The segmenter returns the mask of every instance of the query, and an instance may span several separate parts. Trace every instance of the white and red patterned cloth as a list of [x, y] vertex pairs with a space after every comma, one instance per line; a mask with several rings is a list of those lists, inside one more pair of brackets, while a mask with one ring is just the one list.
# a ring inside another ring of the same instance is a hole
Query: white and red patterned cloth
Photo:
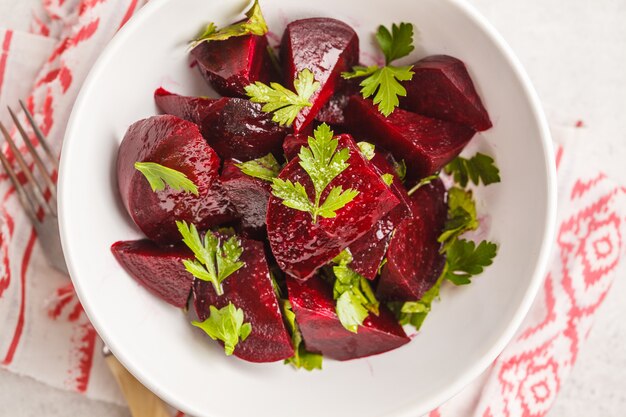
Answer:
[[[557, 236], [549, 270], [535, 303], [516, 336], [489, 369], [467, 388], [428, 416], [523, 417], [538, 417], [546, 414], [576, 361], [580, 347], [589, 333], [595, 312], [602, 303], [619, 268], [623, 268], [622, 236], [626, 211], [626, 188], [614, 184], [578, 152], [580, 138], [589, 133], [578, 125], [571, 128], [554, 128], [559, 180]], [[84, 393], [90, 397], [119, 403], [123, 401], [99, 353], [101, 343], [85, 316], [68, 279], [48, 267], [37, 243], [36, 234], [22, 211], [7, 177], [2, 173], [0, 177], [0, 365], [12, 372], [30, 376], [53, 386]], [[146, 0], [42, 0], [42, 8], [33, 14], [30, 33], [0, 29], [0, 109], [9, 104], [16, 109], [18, 98], [25, 98], [41, 129], [48, 136], [56, 151], [60, 150], [63, 134], [74, 100], [90, 67], [106, 43]], [[0, 113], [0, 120], [7, 123], [7, 115]]]

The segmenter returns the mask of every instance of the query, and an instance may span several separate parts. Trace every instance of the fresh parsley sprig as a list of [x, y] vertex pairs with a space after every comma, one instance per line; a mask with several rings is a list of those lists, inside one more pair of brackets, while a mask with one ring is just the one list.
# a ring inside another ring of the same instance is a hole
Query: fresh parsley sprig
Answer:
[[240, 341], [245, 341], [252, 331], [252, 325], [249, 323], [244, 323], [244, 313], [242, 309], [234, 307], [236, 306], [230, 302], [227, 306], [218, 310], [215, 306], [210, 305], [210, 315], [204, 322], [192, 321], [192, 325], [202, 329], [209, 336], [214, 340], [221, 340], [224, 344], [225, 355], [229, 356], [233, 354], [235, 348]]
[[177, 227], [183, 238], [183, 242], [191, 249], [195, 256], [195, 260], [183, 260], [183, 264], [188, 272], [198, 279], [209, 282], [213, 285], [218, 296], [223, 294], [222, 282], [232, 274], [244, 266], [246, 264], [238, 259], [244, 251], [240, 242], [236, 236], [232, 236], [222, 243], [213, 233], [207, 232], [203, 238], [201, 238], [194, 224], [188, 224], [184, 221], [176, 221]]
[[282, 167], [271, 153], [267, 155], [253, 160], [235, 164], [243, 173], [249, 176], [270, 182], [277, 177]]
[[268, 113], [273, 113], [272, 120], [282, 126], [290, 126], [303, 108], [312, 106], [310, 99], [313, 94], [320, 88], [320, 83], [315, 81], [313, 73], [306, 68], [299, 72], [294, 82], [295, 93], [276, 82], [271, 82], [269, 86], [259, 81], [245, 87], [246, 94], [249, 96], [251, 101], [257, 103], [263, 103], [262, 111]]
[[383, 115], [389, 116], [399, 104], [399, 96], [406, 96], [407, 92], [401, 82], [411, 80], [414, 74], [412, 70], [413, 66], [392, 66], [392, 62], [408, 55], [414, 50], [413, 41], [413, 25], [409, 23], [392, 24], [391, 31], [382, 25], [377, 28], [376, 39], [385, 56], [386, 65], [380, 68], [376, 65], [367, 67], [361, 66], [355, 66], [352, 72], [341, 73], [343, 78], [348, 79], [365, 77], [360, 84], [363, 98], [374, 96], [373, 101]]
[[260, 36], [264, 35], [268, 32], [268, 28], [260, 7], [258, 0], [255, 0], [251, 8], [245, 13], [247, 19], [241, 22], [233, 24], [218, 30], [214, 23], [210, 22], [202, 32], [190, 43], [190, 47], [193, 48], [204, 42], [225, 40], [234, 37], [248, 35], [250, 34]]
[[303, 368], [309, 371], [316, 369], [322, 369], [322, 364], [323, 356], [320, 354], [314, 353], [307, 351], [304, 345], [302, 336], [296, 321], [296, 317], [291, 304], [288, 300], [281, 300], [281, 306], [287, 325], [292, 337], [292, 342], [294, 349], [294, 355], [283, 362], [286, 364], [290, 364], [296, 368]]
[[333, 132], [327, 124], [321, 124], [314, 132], [314, 137], [308, 137], [308, 147], [302, 147], [299, 154], [300, 164], [309, 176], [313, 184], [315, 196], [312, 202], [304, 187], [301, 183], [278, 178], [274, 178], [272, 186], [272, 194], [281, 199], [283, 204], [288, 207], [311, 214], [313, 223], [317, 222], [318, 217], [331, 218], [336, 217], [336, 212], [350, 202], [360, 193], [355, 189], [344, 189], [340, 186], [333, 187], [322, 203], [321, 198], [323, 193], [330, 183], [350, 165], [346, 162], [350, 156], [350, 152], [348, 148], [337, 150], [338, 140], [333, 137]]
[[473, 241], [462, 239], [456, 239], [449, 247], [446, 252], [446, 263], [443, 274], [445, 278], [456, 285], [466, 285], [470, 283], [472, 276], [483, 273], [484, 268], [492, 264], [497, 252], [497, 245], [488, 241], [482, 241], [477, 245]]
[[353, 270], [348, 266], [352, 259], [351, 254], [345, 250], [333, 260], [338, 263], [332, 269], [336, 278], [333, 288], [333, 295], [336, 302], [336, 312], [343, 327], [352, 332], [357, 334], [358, 328], [368, 316], [370, 312], [377, 315], [379, 314], [379, 304], [367, 279]]
[[478, 229], [479, 223], [472, 192], [458, 187], [453, 187], [448, 190], [448, 218], [444, 226], [443, 231], [438, 240], [442, 245], [441, 251], [444, 252], [465, 232]]
[[481, 182], [485, 185], [501, 182], [499, 171], [493, 158], [487, 155], [478, 152], [474, 156], [468, 159], [460, 156], [456, 158], [444, 168], [445, 173], [449, 175], [453, 175], [454, 181], [462, 187], [467, 187], [469, 180], [477, 186]]
[[134, 167], [143, 174], [148, 181], [153, 191], [161, 191], [165, 189], [166, 184], [175, 190], [188, 192], [198, 196], [199, 194], [197, 186], [182, 172], [169, 168], [157, 163], [151, 162], [135, 162]]

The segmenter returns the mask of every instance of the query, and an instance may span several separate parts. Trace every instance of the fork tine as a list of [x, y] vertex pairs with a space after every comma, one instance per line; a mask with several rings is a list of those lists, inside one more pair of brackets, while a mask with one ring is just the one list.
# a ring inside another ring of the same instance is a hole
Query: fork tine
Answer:
[[13, 169], [9, 163], [6, 157], [2, 151], [0, 151], [0, 160], [5, 170], [17, 192], [20, 203], [30, 219], [33, 224], [37, 224], [36, 208], [37, 204], [31, 199], [25, 189], [19, 181]]
[[0, 129], [11, 149], [22, 171], [26, 177], [37, 199], [43, 208], [46, 214], [51, 214], [55, 212], [44, 197], [44, 191], [38, 182], [36, 181], [16, 145], [4, 125], [0, 123]]
[[10, 107], [8, 107], [9, 112], [28, 149], [30, 152], [32, 157], [44, 180], [52, 195], [52, 199], [56, 201], [56, 186], [50, 175], [47, 170], [42, 160], [34, 146], [30, 138], [26, 133], [22, 126], [17, 117]]
[[26, 116], [33, 130], [46, 154], [51, 163], [52, 163], [55, 170], [58, 171], [59, 168], [58, 163], [58, 159], [54, 155], [49, 146], [43, 134], [34, 120], [34, 118], [22, 100], [19, 100], [20, 105], [25, 113]]

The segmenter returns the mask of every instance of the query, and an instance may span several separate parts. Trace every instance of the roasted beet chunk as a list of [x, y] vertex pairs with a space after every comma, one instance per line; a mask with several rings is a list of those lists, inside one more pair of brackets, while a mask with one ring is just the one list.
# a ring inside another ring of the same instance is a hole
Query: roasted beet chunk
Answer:
[[312, 18], [291, 22], [287, 27], [284, 33], [281, 45], [281, 57], [286, 86], [293, 88], [293, 82], [299, 72], [307, 68], [313, 72], [315, 80], [321, 84], [320, 88], [310, 99], [312, 106], [304, 108], [295, 120], [293, 126], [295, 132], [299, 132], [313, 120], [323, 106], [327, 103], [334, 93], [340, 80], [341, 72], [348, 71], [358, 62], [359, 54], [359, 43], [357, 34], [350, 26], [338, 20], [327, 18]]
[[155, 102], [157, 106], [163, 113], [173, 115], [196, 124], [200, 125], [205, 116], [210, 112], [210, 108], [218, 99], [214, 99], [201, 97], [187, 97], [172, 93], [162, 88], [158, 88], [154, 94]]
[[[359, 192], [357, 196], [345, 206], [336, 211], [336, 217], [324, 218], [320, 216], [314, 224], [311, 214], [285, 206], [280, 198], [272, 195], [268, 206], [267, 223], [268, 237], [275, 257], [281, 269], [298, 279], [304, 280], [308, 278], [320, 267], [327, 263], [341, 251], [357, 239], [367, 233], [377, 221], [397, 205], [398, 201], [389, 188], [382, 180], [369, 161], [365, 160], [356, 144], [349, 135], [338, 135], [338, 150], [345, 148], [349, 149], [348, 167], [331, 182], [321, 195], [320, 201], [324, 201], [331, 189], [341, 186], [343, 190], [351, 188]], [[300, 165], [299, 156], [289, 162], [279, 175], [280, 179], [302, 184], [310, 200], [315, 196], [312, 182], [308, 175]]]
[[193, 258], [193, 253], [185, 246], [174, 246], [160, 247], [148, 240], [118, 242], [112, 245], [111, 250], [114, 256], [126, 271], [138, 282], [161, 299], [179, 308], [185, 307], [192, 288], [193, 276], [187, 272], [182, 262], [183, 260]]
[[233, 158], [245, 161], [264, 156], [271, 152], [280, 155], [282, 142], [287, 133], [285, 128], [272, 121], [272, 116], [261, 111], [261, 105], [253, 103], [247, 100], [235, 98], [222, 98], [213, 105], [210, 112], [204, 117], [200, 126], [202, 134], [208, 142], [223, 159]]
[[397, 227], [389, 245], [387, 253], [387, 262], [383, 268], [377, 291], [378, 299], [386, 301], [408, 301], [420, 299], [424, 294], [434, 283], [441, 274], [445, 261], [444, 256], [439, 253], [440, 244], [437, 240], [443, 229], [446, 219], [447, 210], [445, 200], [445, 188], [440, 180], [436, 180], [431, 183], [420, 188], [411, 196], [412, 204], [412, 216], [406, 219]]
[[368, 279], [373, 280], [376, 276], [386, 253], [392, 234], [395, 229], [403, 219], [410, 215], [412, 206], [411, 200], [404, 188], [402, 182], [396, 177], [394, 169], [387, 160], [384, 152], [376, 151], [375, 155], [371, 162], [380, 175], [387, 174], [394, 175], [394, 180], [390, 186], [391, 190], [400, 202], [396, 207], [383, 217], [373, 226], [371, 230], [353, 243], [349, 247], [353, 259], [349, 266], [355, 271]]
[[[195, 224], [202, 230], [234, 219], [234, 212], [226, 197], [219, 180], [219, 171], [220, 160], [216, 153], [204, 140], [195, 124], [169, 115], [153, 117], [139, 121], [130, 126], [118, 151], [117, 170], [119, 191], [123, 202], [133, 220], [149, 239], [162, 243], [171, 243], [180, 241], [180, 235], [175, 224], [175, 220], [183, 220]], [[197, 186], [198, 196], [186, 191], [172, 189], [168, 185], [161, 191], [153, 191], [146, 177], [134, 167], [135, 162], [153, 162], [183, 173]]]
[[307, 349], [312, 352], [321, 353], [326, 357], [342, 361], [374, 355], [398, 348], [410, 341], [403, 330], [394, 317], [385, 306], [380, 305], [380, 316], [370, 314], [359, 327], [356, 334], [345, 329], [337, 317], [331, 287], [317, 276], [304, 283], [298, 283], [292, 280], [287, 280], [289, 298]]
[[255, 236], [261, 236], [265, 228], [267, 206], [271, 193], [271, 183], [267, 181], [249, 176], [245, 174], [235, 165], [238, 161], [230, 159], [225, 161], [222, 171], [221, 181], [231, 203], [235, 208], [241, 219], [243, 230]]
[[388, 118], [381, 114], [371, 100], [367, 100], [357, 96], [352, 96], [345, 113], [346, 125], [354, 132], [368, 138], [392, 152], [396, 158], [402, 158], [406, 161], [407, 169], [407, 176], [411, 178], [422, 178], [435, 173], [457, 156], [475, 134], [474, 130], [466, 126], [430, 118], [403, 110], [397, 108]]
[[483, 131], [491, 128], [492, 124], [463, 62], [450, 56], [442, 55], [435, 55], [423, 59], [415, 63], [413, 67], [414, 75], [411, 81], [404, 83], [408, 95], [401, 100], [401, 107], [407, 110], [427, 116], [466, 125], [477, 131]]
[[237, 36], [221, 41], [214, 41], [204, 42], [193, 49], [191, 53], [197, 62], [198, 67], [202, 75], [219, 94], [229, 97], [246, 97], [244, 87], [259, 80], [266, 84], [277, 78], [268, 51], [268, 42], [266, 36], [246, 35], [248, 36]]
[[291, 339], [284, 325], [277, 298], [273, 286], [265, 256], [263, 243], [243, 238], [239, 238], [244, 251], [238, 260], [245, 263], [243, 267], [232, 274], [222, 283], [224, 294], [220, 296], [217, 295], [212, 284], [208, 282], [195, 279], [193, 287], [194, 303], [196, 313], [200, 321], [207, 320], [211, 304], [219, 309], [224, 307], [231, 303], [237, 308], [242, 309], [245, 317], [244, 321], [251, 324], [252, 330], [246, 340], [238, 343], [234, 351], [235, 356], [250, 362], [273, 362], [291, 357], [294, 353], [291, 343]]

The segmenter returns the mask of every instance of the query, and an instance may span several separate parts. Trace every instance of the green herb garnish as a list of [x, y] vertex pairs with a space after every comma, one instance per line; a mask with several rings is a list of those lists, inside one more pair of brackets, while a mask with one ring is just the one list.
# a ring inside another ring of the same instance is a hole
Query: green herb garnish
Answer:
[[485, 185], [500, 182], [499, 170], [496, 166], [492, 157], [478, 152], [476, 155], [468, 159], [459, 156], [445, 166], [444, 170], [448, 175], [453, 175], [454, 181], [462, 187], [466, 187], [469, 180], [477, 186], [481, 181]]
[[210, 315], [204, 322], [192, 321], [192, 325], [202, 329], [209, 336], [214, 340], [221, 340], [224, 344], [225, 355], [229, 356], [232, 355], [237, 344], [241, 341], [245, 341], [252, 331], [252, 325], [249, 323], [244, 323], [244, 313], [242, 309], [236, 307], [231, 302], [227, 306], [218, 310], [215, 306], [210, 306]]
[[296, 368], [303, 368], [309, 371], [316, 369], [322, 369], [322, 364], [323, 356], [320, 354], [309, 352], [305, 349], [300, 331], [296, 321], [296, 317], [293, 311], [291, 304], [288, 300], [281, 300], [281, 304], [282, 310], [292, 337], [292, 342], [294, 349], [294, 356], [285, 360], [284, 364], [290, 364]]
[[439, 178], [439, 173], [437, 173], [426, 177], [422, 179], [413, 187], [407, 192], [409, 196], [413, 194], [419, 189], [424, 186]]
[[379, 315], [379, 304], [367, 279], [347, 266], [353, 260], [348, 251], [344, 250], [339, 256], [333, 260], [339, 264], [332, 268], [336, 279], [333, 288], [333, 294], [336, 301], [336, 312], [343, 327], [352, 332], [357, 334], [358, 328], [368, 316], [370, 312]]
[[281, 165], [278, 163], [273, 154], [271, 153], [263, 157], [249, 161], [235, 164], [244, 174], [267, 181], [272, 182], [278, 175], [281, 169]]
[[371, 160], [374, 158], [375, 154], [375, 145], [372, 144], [368, 142], [358, 142], [357, 144], [363, 155], [367, 160]]
[[458, 187], [453, 187], [448, 190], [448, 218], [445, 224], [444, 229], [438, 240], [442, 245], [442, 252], [446, 251], [454, 242], [459, 236], [468, 231], [475, 230], [480, 226], [477, 217], [475, 203], [471, 192]]
[[191, 44], [190, 47], [193, 48], [203, 42], [225, 40], [233, 37], [251, 35], [249, 34], [260, 36], [264, 35], [269, 31], [259, 5], [258, 0], [255, 0], [251, 8], [245, 13], [247, 18], [246, 20], [231, 25], [218, 30], [214, 23], [210, 22], [206, 27]]
[[175, 190], [188, 192], [198, 196], [199, 194], [197, 186], [183, 173], [154, 162], [135, 162], [134, 167], [143, 174], [148, 181], [153, 191], [161, 191], [165, 189], [166, 184], [171, 188]]
[[304, 69], [298, 73], [294, 83], [295, 92], [292, 91], [275, 82], [271, 82], [269, 86], [259, 81], [245, 87], [246, 94], [249, 96], [251, 101], [257, 103], [263, 103], [262, 111], [268, 113], [273, 113], [272, 120], [282, 126], [290, 126], [303, 108], [313, 106], [309, 100], [314, 93], [320, 88], [319, 82], [315, 81], [313, 74], [309, 69]]
[[309, 147], [302, 147], [299, 154], [300, 164], [310, 177], [315, 191], [315, 197], [312, 203], [303, 185], [298, 182], [294, 183], [289, 180], [284, 180], [277, 178], [273, 179], [272, 190], [273, 195], [281, 199], [285, 206], [301, 211], [310, 213], [315, 224], [319, 216], [326, 218], [336, 218], [336, 212], [354, 199], [360, 193], [352, 188], [344, 191], [341, 186], [333, 187], [322, 203], [321, 198], [322, 194], [332, 180], [344, 171], [349, 165], [347, 161], [351, 155], [348, 148], [337, 150], [338, 140], [333, 138], [333, 134], [328, 125], [322, 124], [314, 132], [314, 137], [308, 137]]
[[395, 161], [393, 162], [393, 166], [397, 176], [400, 180], [400, 181], [404, 181], [406, 177], [407, 169], [406, 163], [404, 159], [399, 162]]
[[232, 236], [222, 243], [213, 233], [207, 232], [203, 238], [201, 238], [194, 224], [189, 225], [184, 221], [175, 221], [179, 231], [183, 237], [183, 242], [191, 249], [195, 256], [195, 260], [182, 260], [187, 271], [191, 273], [195, 278], [212, 283], [217, 295], [223, 295], [223, 289], [221, 283], [232, 274], [245, 265], [245, 263], [239, 260], [243, 250], [240, 242], [236, 236]]
[[446, 252], [446, 263], [443, 274], [446, 279], [452, 282], [456, 285], [465, 285], [471, 283], [472, 276], [482, 273], [485, 267], [491, 265], [497, 253], [497, 245], [491, 242], [483, 241], [477, 245], [472, 241], [461, 239], [456, 239], [448, 248]]
[[381, 175], [383, 182], [389, 186], [391, 186], [394, 180], [394, 175], [389, 173], [388, 173]]
[[392, 62], [409, 54], [414, 50], [413, 41], [413, 25], [409, 23], [400, 23], [399, 25], [393, 24], [391, 30], [381, 25], [376, 34], [377, 41], [385, 56], [386, 65], [382, 67], [374, 66], [365, 67], [356, 65], [351, 72], [342, 73], [342, 77], [346, 79], [366, 77], [360, 84], [363, 98], [374, 96], [373, 103], [378, 105], [379, 112], [388, 117], [400, 103], [398, 97], [407, 95], [406, 89], [402, 86], [401, 81], [410, 81], [414, 74], [412, 70], [413, 66], [392, 66]]

